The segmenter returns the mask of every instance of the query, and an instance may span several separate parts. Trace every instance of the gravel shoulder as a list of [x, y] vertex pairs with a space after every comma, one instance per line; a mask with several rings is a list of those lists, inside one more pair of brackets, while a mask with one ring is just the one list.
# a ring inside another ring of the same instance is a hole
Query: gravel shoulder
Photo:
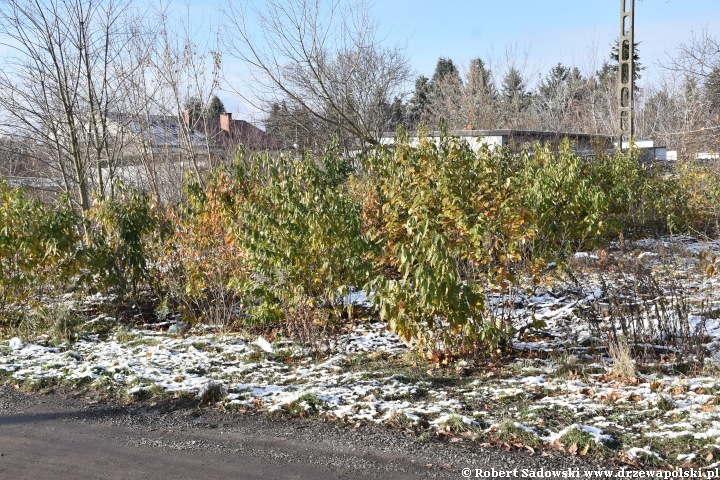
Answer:
[[261, 414], [237, 414], [180, 403], [150, 403], [127, 405], [103, 401], [76, 393], [29, 394], [7, 385], [0, 387], [0, 478], [27, 479], [178, 479], [182, 478], [295, 479], [355, 478], [364, 479], [463, 479], [462, 468], [506, 470], [516, 468], [555, 470], [571, 468], [594, 469], [599, 467], [584, 459], [553, 454], [503, 450], [437, 442], [423, 442], [382, 427], [371, 426], [349, 427], [319, 418], [308, 420], [277, 419]]

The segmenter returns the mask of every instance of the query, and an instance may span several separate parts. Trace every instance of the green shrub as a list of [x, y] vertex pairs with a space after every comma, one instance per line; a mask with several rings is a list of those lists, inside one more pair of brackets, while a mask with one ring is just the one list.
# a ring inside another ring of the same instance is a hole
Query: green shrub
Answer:
[[671, 232], [718, 232], [720, 192], [714, 168], [683, 163], [674, 173], [639, 163], [633, 152], [584, 158], [575, 154], [566, 140], [557, 150], [538, 145], [518, 153], [485, 147], [474, 153], [461, 139], [444, 137], [438, 142], [423, 137], [414, 147], [401, 135], [393, 149], [379, 149], [362, 158], [360, 170], [332, 143], [322, 157], [239, 156], [234, 163], [212, 172], [204, 184], [188, 183], [185, 203], [166, 212], [145, 193], [121, 188], [114, 199], [99, 199], [84, 215], [84, 244], [78, 236], [79, 218], [65, 202], [47, 205], [0, 181], [0, 315], [11, 302], [19, 304], [57, 285], [60, 278], [76, 278], [79, 270], [94, 289], [136, 295], [139, 286], [150, 285], [160, 294], [165, 310], [179, 308], [191, 319], [225, 327], [239, 318], [249, 323], [274, 322], [305, 343], [314, 341], [319, 333], [342, 315], [349, 291], [364, 287], [391, 329], [437, 359], [493, 351], [509, 343], [511, 314], [494, 315], [485, 306], [485, 292], [506, 293], [519, 283], [521, 275], [534, 275], [545, 262], [562, 259], [575, 249], [592, 248], [605, 239]]
[[366, 287], [372, 293], [381, 315], [395, 332], [428, 353], [454, 355], [493, 350], [507, 340], [510, 326], [492, 321], [485, 316], [484, 291], [489, 283], [503, 290], [515, 281], [514, 275], [524, 256], [524, 249], [533, 236], [531, 220], [516, 197], [510, 194], [509, 181], [502, 181], [493, 167], [493, 154], [486, 149], [476, 154], [463, 142], [455, 138], [442, 138], [438, 146], [430, 139], [421, 139], [418, 147], [411, 147], [405, 138], [391, 150], [379, 150], [369, 157], [366, 166], [367, 180], [371, 185], [365, 203], [366, 229], [379, 251], [373, 258], [378, 273]]
[[166, 232], [164, 218], [158, 204], [152, 200], [148, 194], [133, 189], [119, 188], [117, 196], [111, 199], [99, 199], [85, 214], [86, 232], [86, 245], [83, 254], [83, 264], [93, 287], [100, 290], [113, 288], [122, 296], [130, 293], [135, 297], [139, 285], [144, 282], [149, 286], [149, 260], [154, 242], [160, 241]]
[[604, 235], [606, 230], [604, 219], [608, 211], [608, 194], [594, 180], [592, 173], [592, 160], [586, 160], [574, 153], [568, 141], [564, 139], [557, 150], [553, 150], [548, 146], [535, 145], [533, 149], [524, 151], [520, 157], [519, 170], [512, 180], [518, 196], [524, 206], [529, 209], [534, 219], [536, 227], [533, 249], [534, 255], [549, 259], [555, 259], [575, 250], [594, 246]]
[[675, 175], [677, 186], [675, 194], [677, 199], [674, 203], [683, 207], [682, 216], [676, 220], [677, 227], [687, 232], [700, 232], [717, 236], [720, 232], [720, 182], [718, 178], [719, 171], [717, 165], [706, 165], [690, 162], [683, 162], [678, 165]]
[[13, 188], [4, 180], [0, 180], [0, 314], [4, 313], [9, 303], [21, 304], [33, 296], [37, 296], [75, 273], [77, 265], [75, 256], [78, 238], [75, 215], [63, 200], [49, 206], [28, 195], [23, 189]]
[[627, 238], [632, 238], [684, 231], [690, 219], [688, 209], [676, 177], [670, 174], [658, 166], [640, 163], [634, 150], [626, 152], [616, 152], [612, 155], [602, 154], [596, 156], [592, 161], [591, 181], [605, 193], [608, 204], [605, 219], [608, 236], [622, 235]]
[[366, 259], [371, 246], [361, 233], [360, 208], [347, 193], [347, 179], [351, 161], [340, 154], [337, 144], [332, 144], [321, 159], [307, 155], [295, 159], [282, 156], [258, 155], [238, 159], [230, 171], [236, 190], [237, 217], [232, 219], [234, 237], [245, 254], [244, 263], [249, 274], [241, 278], [237, 288], [244, 293], [251, 318], [285, 320], [304, 328], [339, 315], [351, 287], [362, 284], [367, 274], [368, 266]]

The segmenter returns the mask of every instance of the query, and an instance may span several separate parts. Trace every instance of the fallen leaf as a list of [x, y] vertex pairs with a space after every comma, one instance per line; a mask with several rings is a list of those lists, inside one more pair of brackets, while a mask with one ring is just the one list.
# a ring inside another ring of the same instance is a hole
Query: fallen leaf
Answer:
[[621, 393], [613, 391], [608, 396], [608, 401], [612, 403], [614, 403], [623, 398], [623, 396]]

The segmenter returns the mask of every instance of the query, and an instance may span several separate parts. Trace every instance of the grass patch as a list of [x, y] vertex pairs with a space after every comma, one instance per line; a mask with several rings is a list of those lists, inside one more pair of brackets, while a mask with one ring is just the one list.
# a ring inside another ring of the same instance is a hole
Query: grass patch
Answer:
[[322, 402], [315, 394], [307, 393], [295, 400], [282, 406], [282, 412], [292, 417], [301, 418], [309, 417], [317, 415], [319, 411], [319, 408]]
[[415, 426], [415, 421], [403, 413], [393, 412], [388, 419], [388, 424], [396, 428], [403, 429], [410, 429]]
[[652, 437], [646, 438], [652, 451], [657, 452], [663, 459], [669, 463], [678, 463], [677, 460], [678, 455], [697, 454], [692, 462], [698, 466], [706, 466], [716, 461], [718, 450], [714, 445], [714, 441], [710, 439], [697, 439], [691, 434], [674, 437]]
[[660, 396], [655, 405], [657, 409], [663, 412], [667, 412], [673, 410], [677, 407], [676, 403], [672, 400], [664, 396]]
[[559, 431], [573, 423], [577, 416], [574, 410], [563, 406], [551, 404], [543, 405], [543, 408], [537, 408], [530, 410], [535, 414], [537, 423], [541, 424], [545, 428], [555, 431]]
[[429, 382], [431, 387], [440, 388], [449, 388], [465, 386], [474, 380], [468, 377], [450, 376], [429, 376], [421, 380]]
[[451, 415], [446, 419], [442, 422], [437, 425], [446, 431], [454, 433], [462, 433], [474, 431], [477, 429], [472, 423], [467, 423], [461, 416]]
[[128, 347], [153, 346], [158, 346], [162, 344], [161, 340], [151, 337], [146, 337], [141, 334], [137, 334], [137, 336], [127, 342]]
[[113, 337], [118, 343], [127, 344], [132, 342], [136, 342], [143, 337], [139, 332], [130, 330], [123, 326], [119, 326], [115, 331]]
[[81, 332], [81, 327], [83, 323], [83, 319], [68, 305], [51, 303], [46, 305], [41, 306], [29, 312], [19, 328], [22, 334], [21, 338], [30, 338], [38, 335], [44, 333], [48, 335], [56, 342], [63, 341], [74, 342], [78, 340]]
[[528, 400], [529, 394], [525, 392], [519, 392], [510, 395], [500, 396], [502, 397], [497, 397], [493, 400], [499, 405], [503, 405], [507, 406], [512, 405], [524, 405]]
[[95, 334], [104, 339], [108, 337], [113, 330], [117, 328], [117, 323], [115, 319], [110, 317], [98, 317], [98, 318], [82, 323], [82, 331], [85, 333]]
[[527, 445], [534, 448], [540, 446], [542, 442], [538, 435], [519, 426], [512, 420], [508, 419], [501, 422], [491, 433], [491, 437], [494, 441], [506, 443]]
[[172, 398], [172, 394], [171, 394], [156, 384], [151, 385], [142, 387], [135, 390], [129, 393], [130, 399], [134, 401], [144, 401], [152, 399], [167, 399]]
[[560, 378], [568, 380], [575, 380], [580, 379], [584, 381], [588, 380], [590, 374], [595, 373], [596, 369], [594, 368], [590, 368], [581, 362], [577, 357], [566, 352], [561, 353], [563, 354], [558, 354], [554, 360], [554, 362], [557, 366], [551, 375], [556, 378]]
[[626, 338], [622, 337], [617, 337], [608, 341], [609, 355], [612, 360], [613, 370], [615, 374], [630, 382], [635, 382], [637, 378], [637, 371], [631, 348], [630, 347]]
[[[383, 388], [374, 389], [369, 393], [373, 393], [377, 398], [381, 398], [386, 401], [407, 400], [417, 400], [428, 397], [429, 391], [424, 384], [420, 385], [404, 384], [409, 386], [405, 387], [405, 391], [389, 393], [383, 393]], [[376, 390], [378, 394], [375, 394]]]
[[[647, 452], [641, 451], [636, 451], [635, 456], [636, 460], [646, 467], [662, 467], [667, 466], [667, 462], [662, 458]], [[651, 453], [655, 451], [651, 449]]]
[[[593, 435], [579, 428], [572, 428], [559, 438], [558, 442], [565, 447], [566, 451], [574, 455], [583, 456], [587, 455], [608, 454], [610, 450], [603, 441], [598, 442]], [[614, 445], [616, 442], [609, 442]]]
[[219, 403], [223, 401], [227, 397], [228, 393], [226, 388], [221, 384], [213, 382], [210, 382], [200, 394], [199, 399], [200, 403], [206, 405], [211, 405]]

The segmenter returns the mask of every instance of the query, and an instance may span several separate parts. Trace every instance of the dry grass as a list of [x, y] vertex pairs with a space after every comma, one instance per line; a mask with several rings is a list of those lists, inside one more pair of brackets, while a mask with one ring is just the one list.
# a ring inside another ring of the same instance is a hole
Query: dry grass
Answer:
[[629, 382], [633, 383], [637, 381], [637, 372], [635, 362], [633, 358], [631, 349], [625, 337], [620, 336], [618, 337], [615, 336], [608, 341], [609, 354], [613, 364], [613, 372], [619, 377]]

